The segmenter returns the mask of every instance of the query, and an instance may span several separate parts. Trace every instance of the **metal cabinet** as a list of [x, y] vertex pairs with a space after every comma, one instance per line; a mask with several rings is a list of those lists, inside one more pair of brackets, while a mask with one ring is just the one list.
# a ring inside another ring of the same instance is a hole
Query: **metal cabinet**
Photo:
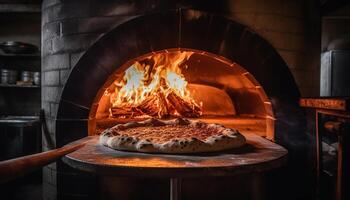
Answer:
[[350, 96], [350, 50], [331, 50], [333, 51], [328, 51], [321, 54], [321, 69], [320, 88], [320, 92], [321, 96], [327, 97], [332, 96]]

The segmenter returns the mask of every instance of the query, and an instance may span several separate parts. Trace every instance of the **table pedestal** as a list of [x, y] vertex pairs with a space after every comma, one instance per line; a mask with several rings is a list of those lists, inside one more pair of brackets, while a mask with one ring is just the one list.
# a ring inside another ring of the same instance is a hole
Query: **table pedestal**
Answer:
[[170, 200], [180, 200], [181, 198], [181, 182], [182, 182], [181, 178], [171, 178], [170, 181]]

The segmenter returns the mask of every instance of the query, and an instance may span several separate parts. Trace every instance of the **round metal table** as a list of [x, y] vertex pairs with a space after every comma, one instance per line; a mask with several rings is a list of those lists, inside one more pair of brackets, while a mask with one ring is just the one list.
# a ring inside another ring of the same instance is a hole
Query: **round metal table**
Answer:
[[221, 152], [184, 155], [154, 154], [120, 151], [114, 150], [99, 144], [98, 140], [98, 136], [92, 136], [81, 139], [81, 142], [87, 142], [84, 147], [63, 157], [63, 161], [74, 168], [104, 176], [148, 177], [161, 177], [170, 179], [170, 200], [180, 199], [181, 195], [181, 178], [213, 176], [229, 176], [246, 173], [257, 173], [266, 171], [280, 167], [286, 163], [288, 151], [279, 145], [254, 134], [245, 134], [248, 144], [241, 148]]

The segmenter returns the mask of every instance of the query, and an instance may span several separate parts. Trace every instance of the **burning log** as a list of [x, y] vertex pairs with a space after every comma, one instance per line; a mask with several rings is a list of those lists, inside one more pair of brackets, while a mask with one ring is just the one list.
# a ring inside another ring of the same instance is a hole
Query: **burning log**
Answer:
[[183, 52], [176, 54], [171, 54], [167, 53], [154, 55], [142, 60], [136, 61], [125, 71], [123, 79], [115, 82], [118, 87], [115, 89], [115, 93], [111, 94], [111, 102], [114, 107], [110, 109], [110, 116], [115, 117], [133, 117], [141, 115], [145, 115], [162, 118], [166, 117], [170, 115], [177, 116], [179, 115], [187, 117], [198, 117], [201, 113], [201, 109], [189, 95], [189, 91], [187, 89], [187, 82], [179, 67], [193, 54], [190, 52]]
[[171, 91], [167, 96], [166, 98], [168, 101], [172, 106], [181, 116], [190, 117], [199, 117], [200, 115], [200, 110], [201, 110], [198, 106], [193, 103], [186, 102], [186, 101], [179, 96], [173, 91]]
[[134, 117], [143, 115], [144, 114], [135, 108], [133, 107], [113, 107], [109, 109], [112, 116], [117, 118], [122, 117]]
[[146, 98], [143, 102], [138, 105], [134, 107], [112, 107], [110, 110], [113, 117], [134, 117], [139, 116], [146, 115], [154, 117], [164, 118], [170, 115], [174, 115], [175, 111], [182, 116], [187, 117], [199, 117], [201, 109], [195, 104], [191, 102], [187, 102], [173, 91], [172, 91], [165, 97], [162, 92], [159, 92], [155, 95], [150, 96]]
[[158, 100], [156, 96], [151, 96], [147, 98], [144, 101], [136, 107], [136, 109], [140, 111], [140, 112], [150, 116], [158, 116], [158, 112], [159, 108], [158, 109], [157, 102]]
[[113, 117], [134, 117], [144, 115], [155, 117], [163, 118], [169, 115], [168, 108], [165, 98], [161, 93], [157, 93], [157, 95], [151, 96], [146, 98], [143, 102], [136, 106], [124, 107], [112, 107], [110, 110]]
[[110, 107], [110, 111], [113, 117], [128, 116], [132, 116], [133, 112], [132, 113], [131, 109], [122, 108], [120, 107], [112, 107], [111, 109]]
[[162, 118], [166, 117], [170, 115], [170, 109], [167, 103], [166, 98], [163, 93], [159, 92], [158, 94], [159, 104], [159, 109], [160, 109], [158, 113], [158, 115], [161, 119]]
[[136, 109], [145, 114], [151, 116], [155, 117], [164, 118], [168, 116], [169, 114], [169, 110], [166, 99], [163, 93], [161, 92], [157, 92], [156, 95], [151, 96], [145, 99], [141, 104], [136, 107]]

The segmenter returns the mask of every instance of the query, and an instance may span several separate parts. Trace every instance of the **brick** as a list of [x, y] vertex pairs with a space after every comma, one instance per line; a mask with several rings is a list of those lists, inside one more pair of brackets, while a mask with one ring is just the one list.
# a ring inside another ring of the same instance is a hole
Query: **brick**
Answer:
[[62, 22], [62, 36], [80, 33], [103, 33], [107, 32], [117, 25], [118, 25], [132, 18], [133, 17], [127, 16], [114, 16], [112, 17], [96, 17], [82, 18], [78, 18], [66, 20]]
[[45, 147], [45, 143], [46, 142], [42, 141], [42, 150], [43, 152], [48, 151], [53, 149], [51, 148], [50, 148], [46, 146]]
[[145, 0], [131, 1], [96, 1], [96, 0], [90, 2], [91, 8], [91, 16], [105, 16], [128, 15], [128, 16], [148, 13], [175, 8], [176, 6], [177, 1], [152, 1]]
[[306, 8], [306, 4], [304, 0], [294, 0], [292, 1], [288, 0], [284, 0], [283, 5], [283, 10], [282, 8], [283, 14], [283, 15], [288, 16], [304, 19], [302, 18], [305, 18]]
[[57, 169], [57, 167], [56, 162], [52, 162], [54, 163], [51, 163], [45, 166], [46, 167], [56, 171]]
[[59, 71], [60, 85], [63, 86], [64, 86], [64, 85], [66, 82], [68, 78], [71, 71], [70, 69], [63, 69]]
[[58, 38], [54, 38], [53, 40], [52, 47], [53, 51], [52, 49], [53, 54], [70, 53], [80, 52], [86, 50], [99, 38], [101, 34], [94, 33], [91, 33], [87, 34], [70, 35]]
[[56, 148], [56, 143], [55, 132], [53, 131], [55, 126], [55, 122], [49, 119], [46, 119], [46, 122], [47, 128], [46, 132], [43, 132], [42, 137], [42, 147], [44, 151], [50, 150], [54, 148]]
[[42, 71], [47, 71], [63, 69], [69, 69], [70, 65], [70, 59], [69, 54], [66, 54], [65, 53], [61, 54], [47, 55], [42, 58]]
[[[114, 1], [116, 2], [110, 1], [101, 2], [95, 1], [91, 2], [91, 7], [93, 7], [92, 14], [96, 16], [102, 16], [121, 15], [134, 15], [139, 11], [135, 5], [136, 4], [140, 4], [140, 3], [142, 0], [140, 2], [122, 1]], [[110, 8], [113, 7], [113, 9]]]
[[306, 57], [304, 53], [301, 53], [293, 51], [287, 51], [282, 50], [278, 51], [281, 56], [287, 64], [290, 69], [304, 69], [305, 71], [305, 67], [308, 67], [305, 64], [305, 57]]
[[52, 39], [46, 39], [48, 40], [44, 40], [41, 46], [42, 54], [44, 56], [48, 54], [52, 54], [53, 50]]
[[301, 95], [301, 97], [319, 96], [320, 95], [319, 88], [317, 87], [303, 87], [299, 88]]
[[232, 14], [225, 16], [228, 17], [230, 19], [231, 19], [247, 26], [253, 29], [255, 24], [256, 18], [256, 14], [252, 13], [232, 13]]
[[62, 88], [60, 87], [53, 87], [55, 86], [50, 87], [46, 86], [47, 87], [42, 87], [42, 100], [47, 101], [54, 102], [56, 102], [60, 99], [58, 99], [61, 93]]
[[58, 17], [59, 14], [62, 6], [61, 4], [52, 4], [51, 6], [43, 8], [42, 13], [42, 24], [45, 24], [50, 22], [57, 21]]
[[57, 184], [57, 178], [58, 174], [56, 169], [51, 169], [51, 178], [53, 183], [57, 186], [58, 182]]
[[56, 178], [56, 174], [55, 172], [54, 174], [52, 169], [47, 167], [43, 167], [43, 178], [44, 182], [54, 186], [58, 185], [57, 184], [56, 180], [55, 176]]
[[72, 53], [70, 57], [70, 64], [71, 68], [73, 68], [84, 54], [85, 52], [86, 51], [81, 51], [83, 52]]
[[44, 110], [45, 116], [50, 116], [50, 103], [46, 101], [42, 101], [41, 104], [41, 108]]
[[304, 34], [305, 30], [304, 29], [305, 25], [303, 19], [299, 19], [295, 18], [272, 14], [260, 14], [256, 16], [255, 27], [253, 27], [257, 30], [268, 30], [280, 32], [294, 33], [297, 34]]
[[293, 75], [296, 82], [300, 88], [305, 87], [314, 87], [318, 84], [314, 82], [314, 76], [316, 76], [318, 75], [314, 73], [314, 71], [296, 70], [292, 69], [291, 71]]
[[228, 1], [228, 7], [230, 11], [230, 12], [237, 13], [272, 13], [281, 14], [283, 11], [283, 0], [267, 0], [263, 1], [257, 0], [243, 0], [241, 1]]
[[43, 187], [42, 185], [43, 191], [43, 199], [46, 200], [57, 200], [57, 189], [56, 187], [49, 184], [45, 182], [43, 182]]
[[48, 7], [42, 11], [42, 20], [43, 24], [45, 24], [49, 22], [57, 21], [69, 18], [85, 17], [89, 16], [90, 12], [90, 1], [82, 0], [76, 0], [72, 1], [65, 1], [64, 4], [56, 4], [49, 7]]
[[60, 71], [56, 70], [58, 71], [49, 71], [43, 72], [43, 76], [42, 85], [45, 86], [59, 86], [60, 82]]
[[48, 118], [46, 115], [46, 119], [45, 122], [46, 120], [46, 125], [48, 130], [51, 135], [54, 135], [54, 133], [56, 126], [56, 120], [52, 118]]
[[277, 49], [280, 50], [298, 51], [302, 52], [306, 51], [305, 46], [305, 37], [302, 35], [292, 34], [288, 34], [280, 32], [268, 31], [263, 31], [259, 32], [262, 36], [264, 38], [271, 43], [272, 46]]
[[42, 29], [43, 41], [45, 41], [54, 37], [59, 37], [61, 32], [60, 22], [54, 22], [50, 23], [47, 23], [42, 26]]
[[61, 3], [62, 0], [44, 0], [42, 4], [42, 8], [43, 10], [47, 8], [48, 7]]
[[60, 104], [51, 102], [50, 105], [50, 117], [55, 118], [57, 115], [59, 105]]

